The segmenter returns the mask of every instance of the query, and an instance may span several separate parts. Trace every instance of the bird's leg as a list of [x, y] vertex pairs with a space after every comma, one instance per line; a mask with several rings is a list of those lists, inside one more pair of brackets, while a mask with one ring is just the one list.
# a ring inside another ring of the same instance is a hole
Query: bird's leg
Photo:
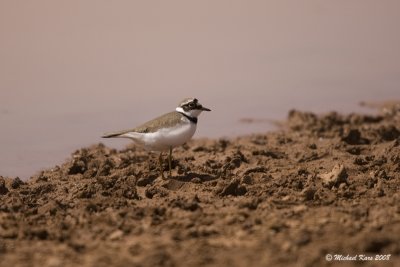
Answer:
[[165, 179], [165, 175], [164, 177], [162, 162], [163, 164], [162, 159], [162, 152], [160, 152], [159, 159], [160, 170], [162, 179]]
[[172, 166], [171, 162], [172, 154], [172, 146], [170, 146], [169, 153], [169, 177], [173, 176], [172, 175], [172, 170], [171, 172], [172, 167], [171, 164]]

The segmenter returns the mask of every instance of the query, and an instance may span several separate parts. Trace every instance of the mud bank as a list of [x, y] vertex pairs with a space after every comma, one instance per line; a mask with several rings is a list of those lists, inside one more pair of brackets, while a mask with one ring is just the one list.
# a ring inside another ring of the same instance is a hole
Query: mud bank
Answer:
[[[394, 105], [375, 116], [355, 114], [345, 115], [334, 113], [319, 115], [291, 110], [283, 130], [231, 139], [209, 140], [194, 140], [174, 150], [173, 177], [162, 181], [157, 168], [157, 155], [148, 153], [132, 146], [118, 152], [101, 144], [77, 150], [67, 162], [34, 176], [26, 183], [16, 178], [0, 177], [0, 266], [228, 266], [328, 266], [339, 263], [325, 260], [326, 255], [391, 255], [388, 261], [357, 261], [362, 266], [400, 266], [400, 107]], [[352, 266], [354, 261], [344, 261], [340, 266]]]

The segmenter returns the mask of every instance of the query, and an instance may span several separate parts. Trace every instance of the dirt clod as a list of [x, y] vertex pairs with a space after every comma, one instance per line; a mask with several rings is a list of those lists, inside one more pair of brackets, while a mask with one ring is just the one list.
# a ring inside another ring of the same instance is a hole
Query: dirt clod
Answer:
[[345, 183], [348, 176], [345, 168], [344, 165], [339, 164], [334, 166], [334, 167], [331, 172], [320, 174], [319, 176], [322, 180], [324, 185], [329, 188], [333, 186], [338, 186], [340, 185], [338, 184]]

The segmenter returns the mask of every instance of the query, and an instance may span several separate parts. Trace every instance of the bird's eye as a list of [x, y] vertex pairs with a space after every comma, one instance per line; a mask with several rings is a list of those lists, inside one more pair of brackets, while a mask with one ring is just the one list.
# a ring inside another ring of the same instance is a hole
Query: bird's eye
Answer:
[[192, 101], [190, 104], [189, 102], [189, 107], [191, 107], [191, 108], [195, 107], [195, 105]]

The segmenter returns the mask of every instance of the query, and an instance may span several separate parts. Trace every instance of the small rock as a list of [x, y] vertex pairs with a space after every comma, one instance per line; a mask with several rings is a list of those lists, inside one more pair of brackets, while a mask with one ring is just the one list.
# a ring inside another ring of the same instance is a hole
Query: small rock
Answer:
[[230, 182], [227, 186], [222, 189], [222, 192], [219, 193], [220, 196], [228, 196], [226, 195], [239, 196], [244, 195], [247, 191], [246, 187], [240, 185], [240, 183], [239, 179], [234, 179], [234, 180]]
[[309, 231], [303, 230], [298, 233], [294, 240], [294, 243], [298, 246], [303, 246], [307, 244], [311, 241], [311, 233]]
[[253, 183], [252, 178], [252, 177], [248, 175], [244, 175], [241, 179], [241, 183], [249, 185]]
[[146, 186], [146, 185], [150, 184], [154, 181], [154, 177], [150, 176], [151, 177], [142, 177], [138, 179], [136, 185], [142, 187]]
[[391, 126], [382, 126], [382, 127], [378, 129], [378, 132], [381, 137], [384, 141], [391, 141], [396, 140], [400, 135], [400, 131], [393, 125], [389, 125]]
[[24, 182], [18, 177], [17, 177], [14, 179], [13, 180], [11, 184], [11, 187], [14, 189], [16, 189], [20, 187], [20, 186], [24, 184]]
[[378, 180], [377, 184], [375, 186], [375, 194], [377, 197], [381, 197], [385, 195], [383, 188], [383, 185], [381, 180]]
[[111, 233], [108, 237], [108, 239], [112, 241], [120, 239], [123, 235], [124, 234], [123, 231], [119, 230], [115, 230], [115, 231]]
[[317, 145], [314, 143], [310, 144], [308, 147], [311, 149], [317, 149]]
[[350, 145], [354, 145], [369, 144], [369, 140], [361, 136], [361, 132], [357, 129], [352, 129], [348, 131], [348, 133], [342, 138], [342, 142], [343, 141]]
[[146, 197], [151, 199], [156, 195], [160, 197], [164, 197], [168, 195], [168, 191], [162, 187], [150, 186], [151, 187], [147, 187], [145, 191], [145, 195]]
[[68, 171], [69, 176], [70, 175], [79, 174], [83, 174], [87, 169], [86, 163], [82, 160], [76, 159], [74, 159], [71, 166], [70, 167]]
[[342, 183], [345, 183], [347, 179], [348, 175], [345, 168], [343, 164], [339, 164], [335, 165], [331, 172], [326, 173], [318, 175], [320, 179], [321, 177], [324, 186], [330, 188], [333, 186], [338, 186]]
[[309, 201], [309, 200], [313, 200], [314, 198], [315, 192], [316, 194], [316, 189], [312, 187], [308, 187], [304, 189], [301, 193], [304, 198], [304, 200]]
[[9, 190], [7, 188], [5, 184], [5, 180], [4, 178], [0, 176], [0, 195], [4, 195], [8, 193]]

